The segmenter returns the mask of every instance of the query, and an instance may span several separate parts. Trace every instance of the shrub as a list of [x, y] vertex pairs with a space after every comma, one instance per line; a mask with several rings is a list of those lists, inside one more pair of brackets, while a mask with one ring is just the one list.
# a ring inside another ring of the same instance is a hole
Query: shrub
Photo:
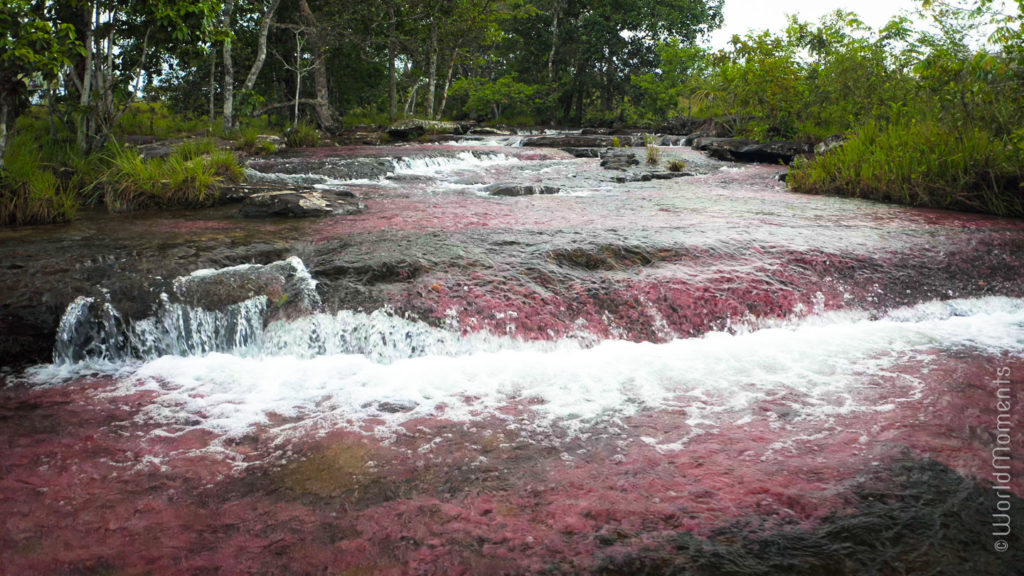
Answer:
[[289, 130], [285, 133], [285, 141], [288, 147], [295, 148], [306, 148], [319, 146], [320, 142], [320, 136], [318, 131], [314, 126], [307, 124], [301, 124]]
[[872, 199], [909, 205], [992, 213], [997, 215], [1024, 216], [1024, 157], [1012, 145], [979, 129], [956, 128], [933, 121], [916, 119], [888, 124], [868, 122], [840, 148], [813, 160], [796, 164], [787, 181], [792, 189], [799, 192], [832, 194]]

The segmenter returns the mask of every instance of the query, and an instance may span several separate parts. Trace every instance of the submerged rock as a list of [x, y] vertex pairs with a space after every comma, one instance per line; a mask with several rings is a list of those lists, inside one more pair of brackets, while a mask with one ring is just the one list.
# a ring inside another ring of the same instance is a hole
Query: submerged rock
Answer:
[[486, 187], [485, 190], [489, 195], [494, 196], [514, 197], [532, 195], [548, 195], [557, 194], [561, 191], [558, 187], [554, 186], [528, 184], [498, 183]]
[[354, 195], [346, 191], [319, 191], [311, 190], [280, 190], [272, 192], [262, 192], [246, 197], [242, 204], [241, 215], [250, 218], [259, 218], [280, 216], [295, 217], [318, 217], [356, 214], [365, 210], [365, 205], [355, 200]]

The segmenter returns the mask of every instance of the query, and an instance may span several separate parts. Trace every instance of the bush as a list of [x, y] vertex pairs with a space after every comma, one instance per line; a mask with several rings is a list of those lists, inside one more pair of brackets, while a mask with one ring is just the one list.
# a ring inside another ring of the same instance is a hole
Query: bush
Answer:
[[787, 181], [792, 189], [799, 192], [832, 194], [872, 199], [909, 205], [990, 213], [1009, 216], [1024, 216], [1024, 157], [1018, 147], [979, 129], [955, 128], [933, 121], [916, 119], [888, 124], [868, 122], [841, 147], [813, 160], [795, 165]]
[[320, 142], [320, 136], [319, 132], [314, 126], [307, 124], [299, 124], [299, 125], [285, 132], [285, 141], [288, 147], [293, 148], [306, 148], [319, 146]]

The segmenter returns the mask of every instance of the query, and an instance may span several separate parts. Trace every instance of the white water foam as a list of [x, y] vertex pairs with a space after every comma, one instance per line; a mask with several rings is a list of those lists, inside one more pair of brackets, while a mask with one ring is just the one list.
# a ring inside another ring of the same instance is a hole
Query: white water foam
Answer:
[[[385, 435], [412, 418], [436, 416], [460, 422], [498, 414], [498, 409], [523, 400], [530, 405], [530, 425], [544, 430], [556, 425], [573, 433], [583, 433], [591, 423], [612, 422], [650, 408], [682, 411], [693, 435], [731, 423], [772, 416], [763, 406], [786, 406], [791, 422], [829, 419], [860, 411], [886, 411], [919, 397], [928, 367], [956, 350], [974, 349], [992, 355], [1007, 353], [1024, 357], [1024, 299], [987, 298], [925, 304], [901, 310], [875, 321], [835, 313], [788, 326], [735, 335], [720, 333], [661, 344], [606, 341], [586, 350], [573, 341], [533, 344], [497, 337], [463, 337], [381, 313], [374, 318], [346, 313], [272, 325], [258, 354], [208, 354], [200, 356], [168, 356], [118, 367], [119, 394], [148, 389], [158, 397], [143, 415], [164, 422], [193, 421], [199, 427], [232, 437], [269, 423], [270, 413], [333, 425], [357, 427], [370, 417], [383, 423], [378, 431]], [[349, 335], [312, 353], [309, 344], [313, 323], [323, 332]], [[30, 377], [41, 384], [68, 374], [68, 367], [37, 367]], [[667, 445], [675, 450], [685, 446], [685, 438]], [[332, 322], [349, 328], [323, 328]]]
[[465, 150], [454, 157], [426, 157], [398, 158], [394, 160], [395, 170], [391, 176], [425, 176], [436, 177], [443, 174], [464, 171], [475, 171], [492, 166], [519, 163], [519, 158], [502, 154], [477, 153]]

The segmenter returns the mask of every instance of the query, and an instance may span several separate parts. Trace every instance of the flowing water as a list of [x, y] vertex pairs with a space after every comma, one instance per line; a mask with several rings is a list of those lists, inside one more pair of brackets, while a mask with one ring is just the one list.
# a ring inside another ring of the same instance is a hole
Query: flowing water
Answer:
[[[1017, 574], [1024, 563], [1024, 450], [1019, 403], [1024, 363], [1024, 221], [791, 194], [776, 179], [781, 167], [721, 164], [684, 148], [662, 147], [662, 158], [687, 161], [690, 177], [633, 182], [652, 168], [616, 172], [558, 150], [527, 148], [511, 137], [431, 145], [321, 149], [252, 164], [253, 182], [348, 189], [368, 206], [363, 214], [316, 220], [243, 220], [231, 208], [110, 218], [96, 214], [68, 227], [0, 232], [3, 320], [10, 331], [38, 317], [53, 360], [41, 360], [35, 339], [17, 340], [30, 367], [6, 370], [0, 396], [0, 502], [4, 511], [0, 573], [21, 574], [926, 574]], [[553, 184], [558, 195], [492, 198], [486, 191], [490, 183]], [[1000, 537], [992, 515], [1005, 512], [1015, 530]]]

